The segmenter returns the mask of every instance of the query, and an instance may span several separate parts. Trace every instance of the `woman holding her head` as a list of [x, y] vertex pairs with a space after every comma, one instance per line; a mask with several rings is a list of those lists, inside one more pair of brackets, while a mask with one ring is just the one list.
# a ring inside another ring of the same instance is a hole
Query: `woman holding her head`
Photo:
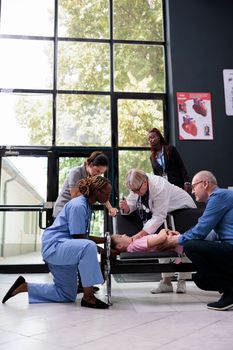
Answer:
[[29, 298], [29, 303], [64, 302], [75, 302], [77, 294], [77, 272], [79, 269], [83, 287], [83, 297], [81, 301], [81, 306], [100, 309], [106, 309], [109, 305], [94, 297], [93, 284], [101, 284], [104, 282], [97, 257], [97, 247], [96, 243], [104, 243], [104, 238], [100, 237], [90, 236], [91, 207], [95, 202], [104, 203], [109, 200], [112, 188], [109, 180], [101, 176], [95, 176], [80, 180], [78, 189], [81, 194], [71, 200], [65, 205], [53, 224], [44, 231], [42, 238], [42, 253], [43, 259], [48, 265], [49, 269], [53, 276], [53, 283], [43, 284], [27, 283], [24, 278], [20, 276], [6, 294], [2, 301], [3, 304], [10, 298], [22, 292], [28, 292]]
[[[62, 209], [65, 204], [71, 199], [77, 196], [78, 192], [78, 183], [80, 179], [86, 178], [90, 176], [102, 175], [108, 170], [109, 162], [108, 157], [103, 153], [98, 151], [94, 151], [90, 156], [83, 165], [73, 168], [66, 179], [62, 189], [54, 205], [53, 216], [55, 219]], [[113, 209], [108, 199], [105, 205], [109, 212], [110, 216], [115, 216], [118, 211], [115, 207]]]
[[177, 186], [182, 188], [189, 193], [191, 193], [191, 186], [189, 177], [183, 162], [180, 155], [177, 150], [174, 146], [168, 145], [161, 133], [157, 128], [152, 128], [148, 133], [148, 140], [151, 147], [151, 152], [150, 159], [152, 166], [154, 174], [164, 177], [171, 183]]

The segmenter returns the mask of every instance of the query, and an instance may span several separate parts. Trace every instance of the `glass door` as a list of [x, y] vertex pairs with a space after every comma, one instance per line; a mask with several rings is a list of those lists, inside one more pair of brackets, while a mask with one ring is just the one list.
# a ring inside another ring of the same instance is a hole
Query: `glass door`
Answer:
[[8, 265], [18, 265], [43, 264], [40, 251], [41, 249], [41, 237], [43, 230], [46, 226], [46, 211], [50, 209], [47, 200], [47, 157], [23, 156], [17, 155], [15, 151], [6, 151], [5, 156], [1, 157], [0, 170], [0, 270], [4, 269]]

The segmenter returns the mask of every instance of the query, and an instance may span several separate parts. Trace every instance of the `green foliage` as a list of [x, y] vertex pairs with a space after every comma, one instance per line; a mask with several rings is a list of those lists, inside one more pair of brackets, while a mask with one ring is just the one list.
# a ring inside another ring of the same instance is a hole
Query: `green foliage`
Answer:
[[[76, 90], [107, 92], [109, 96], [97, 95], [58, 94], [56, 101], [56, 145], [73, 146], [111, 146], [111, 131], [110, 70], [110, 46], [108, 42], [81, 42], [69, 40], [58, 40], [58, 88], [69, 91]], [[164, 65], [164, 51], [162, 46], [152, 45], [146, 42], [141, 44], [135, 43], [114, 43], [113, 47], [114, 81], [114, 91], [137, 92], [165, 92]], [[113, 40], [163, 41], [162, 0], [114, 0], [113, 5]], [[59, 18], [58, 29], [59, 37], [74, 38], [81, 38], [110, 39], [108, 0], [58, 0], [59, 7], [58, 12]], [[135, 100], [120, 100], [118, 106], [118, 122], [119, 146], [129, 147], [138, 146], [147, 146], [147, 131], [156, 126], [163, 132], [163, 105], [161, 101], [153, 100]], [[19, 101], [17, 112], [18, 121], [29, 132], [31, 145], [50, 145], [52, 138], [52, 104], [39, 101], [29, 97]], [[120, 190], [125, 192], [124, 183], [125, 172], [134, 166], [151, 172], [148, 152], [129, 151], [120, 153]], [[64, 181], [70, 168], [78, 165], [77, 159], [65, 159], [60, 166], [60, 183]], [[48, 60], [53, 67], [50, 55], [48, 50]]]
[[150, 129], [156, 127], [163, 131], [163, 105], [161, 101], [149, 100], [118, 100], [119, 140], [119, 146], [148, 146], [147, 134]]
[[[134, 0], [133, 2], [128, 0], [114, 0], [113, 6], [114, 39], [124, 40], [163, 41], [162, 3], [161, 0]], [[59, 0], [59, 35], [70, 37], [91, 38], [110, 38], [109, 23], [109, 0]]]
[[[56, 145], [75, 146], [110, 146], [111, 135], [110, 106], [110, 96], [74, 95], [58, 95], [57, 97], [56, 134]], [[110, 47], [108, 43], [94, 42], [58, 41], [58, 89], [71, 90], [103, 91], [110, 92]], [[114, 81], [115, 91], [128, 91], [147, 92], [164, 91], [164, 55], [162, 47], [144, 44], [114, 44]], [[132, 7], [132, 2], [128, 0], [113, 1], [114, 39], [141, 40], [163, 40], [162, 6], [160, 0], [135, 0]], [[59, 35], [72, 38], [109, 38], [109, 15], [108, 0], [59, 0]], [[153, 103], [144, 105], [144, 111], [138, 111], [139, 117], [134, 117], [136, 107], [129, 102], [124, 114], [119, 121], [120, 138], [119, 143], [125, 145], [145, 145], [146, 130], [152, 126], [161, 126], [161, 120], [163, 119], [161, 106], [153, 107]], [[52, 104], [43, 105], [29, 98], [21, 101], [18, 111], [18, 121], [29, 132], [31, 144], [44, 145], [51, 144], [52, 134]], [[133, 124], [135, 136], [128, 132]], [[48, 51], [48, 61], [54, 66]], [[138, 102], [138, 109], [142, 108]]]
[[108, 0], [59, 0], [59, 28], [62, 29], [58, 32], [63, 32], [63, 35], [68, 37], [91, 38], [109, 38], [109, 17]]
[[110, 73], [109, 50], [109, 45], [100, 43], [66, 42], [59, 43], [58, 60], [59, 71], [58, 72], [58, 85], [59, 89], [79, 90], [100, 91], [110, 91]]
[[114, 6], [114, 38], [117, 39], [148, 41], [155, 41], [153, 40], [162, 41], [163, 39], [162, 14], [162, 5], [160, 0], [134, 0], [133, 3], [130, 1], [120, 0], [116, 0], [113, 2]]
[[[71, 43], [64, 42], [59, 45], [59, 63], [61, 74], [59, 74], [59, 85], [67, 88], [76, 88], [92, 90], [100, 90], [109, 91], [110, 87], [109, 74], [110, 70], [109, 59], [109, 49], [108, 44], [94, 43]], [[115, 76], [114, 83], [116, 91], [156, 91], [160, 92], [164, 91], [164, 57], [163, 48], [158, 46], [144, 45], [131, 45], [115, 44], [114, 48]], [[118, 0], [113, 2], [113, 19], [114, 31], [113, 38], [121, 40], [162, 41], [163, 37], [162, 4], [161, 0], [135, 0], [133, 3], [129, 0]], [[63, 0], [59, 2], [59, 27], [64, 28], [65, 36], [71, 37], [92, 38], [109, 38], [109, 12], [107, 0], [78, 0]], [[66, 81], [67, 78], [69, 87], [67, 86]], [[78, 85], [82, 83], [82, 88]], [[72, 87], [70, 87], [71, 81], [72, 80]], [[73, 78], [70, 77], [74, 74]]]
[[[58, 52], [57, 89], [71, 92], [75, 90], [100, 92], [98, 96], [83, 94], [57, 94], [56, 101], [52, 101], [52, 94], [20, 96], [16, 111], [18, 122], [28, 133], [30, 145], [47, 146], [52, 144], [53, 130], [53, 102], [56, 113], [56, 135], [55, 146], [111, 146], [111, 97], [116, 92], [165, 92], [164, 60], [164, 51], [163, 46], [150, 44], [146, 41], [163, 41], [162, 0], [113, 0], [113, 40], [126, 40], [141, 41], [141, 43], [113, 43], [113, 62], [110, 62], [111, 50], [110, 41], [99, 42], [71, 40], [76, 38], [95, 39], [110, 39], [109, 17], [109, 0], [58, 0]], [[147, 146], [147, 131], [156, 126], [163, 132], [163, 106], [161, 101], [151, 100], [135, 100], [120, 100], [118, 106], [118, 132], [119, 136], [118, 145], [124, 147]], [[150, 172], [151, 168], [148, 151], [122, 151], [119, 156], [120, 192], [125, 193], [124, 178], [127, 171], [131, 168], [139, 168]], [[60, 171], [59, 182], [61, 186], [71, 168], [82, 164], [85, 159], [69, 158], [62, 158], [60, 162]], [[97, 213], [93, 231], [102, 232], [103, 213]], [[44, 42], [45, 53], [51, 68], [52, 73], [54, 65], [51, 47]], [[111, 83], [111, 64], [113, 65], [114, 81]], [[108, 93], [108, 96], [101, 95], [102, 92]]]
[[89, 146], [110, 146], [111, 131], [110, 126], [110, 101], [108, 96], [78, 95], [61, 95], [58, 97], [57, 132], [57, 145], [70, 145], [74, 146], [78, 145]]
[[124, 195], [128, 195], [128, 190], [125, 185], [125, 178], [126, 174], [130, 169], [135, 168], [140, 169], [148, 173], [152, 172], [151, 164], [149, 159], [150, 155], [149, 151], [120, 151], [119, 158], [119, 167], [120, 171], [119, 182], [119, 192], [120, 198], [124, 193]]
[[159, 46], [139, 45], [127, 45], [116, 45], [115, 48], [115, 86], [116, 91], [148, 92], [164, 92], [165, 87], [164, 78], [164, 55], [163, 48]]
[[52, 105], [50, 100], [46, 97], [42, 96], [38, 96], [32, 97], [33, 96], [23, 97], [19, 96], [17, 106], [16, 105], [17, 118], [20, 124], [24, 129], [28, 131], [30, 139], [30, 144], [33, 145], [47, 146], [52, 144]]

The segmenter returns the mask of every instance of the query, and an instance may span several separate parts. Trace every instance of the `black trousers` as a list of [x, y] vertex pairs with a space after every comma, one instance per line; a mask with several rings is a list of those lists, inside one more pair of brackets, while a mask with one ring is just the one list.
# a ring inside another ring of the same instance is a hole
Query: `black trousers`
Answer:
[[233, 289], [233, 245], [226, 243], [214, 241], [200, 240], [191, 240], [184, 243], [184, 252], [188, 257], [195, 265], [197, 269], [197, 273], [193, 275], [193, 279], [197, 286], [201, 289], [206, 290], [217, 291], [221, 293], [228, 291]]

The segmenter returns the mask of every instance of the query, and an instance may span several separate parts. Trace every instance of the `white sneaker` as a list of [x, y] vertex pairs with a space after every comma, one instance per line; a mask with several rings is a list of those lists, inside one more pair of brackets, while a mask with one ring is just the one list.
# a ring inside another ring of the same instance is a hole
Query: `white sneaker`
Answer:
[[173, 292], [173, 287], [172, 283], [167, 284], [162, 281], [164, 280], [161, 280], [157, 288], [153, 289], [152, 288], [150, 292], [153, 294], [165, 293], [169, 293]]
[[177, 286], [176, 293], [186, 293], [186, 281], [181, 279], [177, 281]]

